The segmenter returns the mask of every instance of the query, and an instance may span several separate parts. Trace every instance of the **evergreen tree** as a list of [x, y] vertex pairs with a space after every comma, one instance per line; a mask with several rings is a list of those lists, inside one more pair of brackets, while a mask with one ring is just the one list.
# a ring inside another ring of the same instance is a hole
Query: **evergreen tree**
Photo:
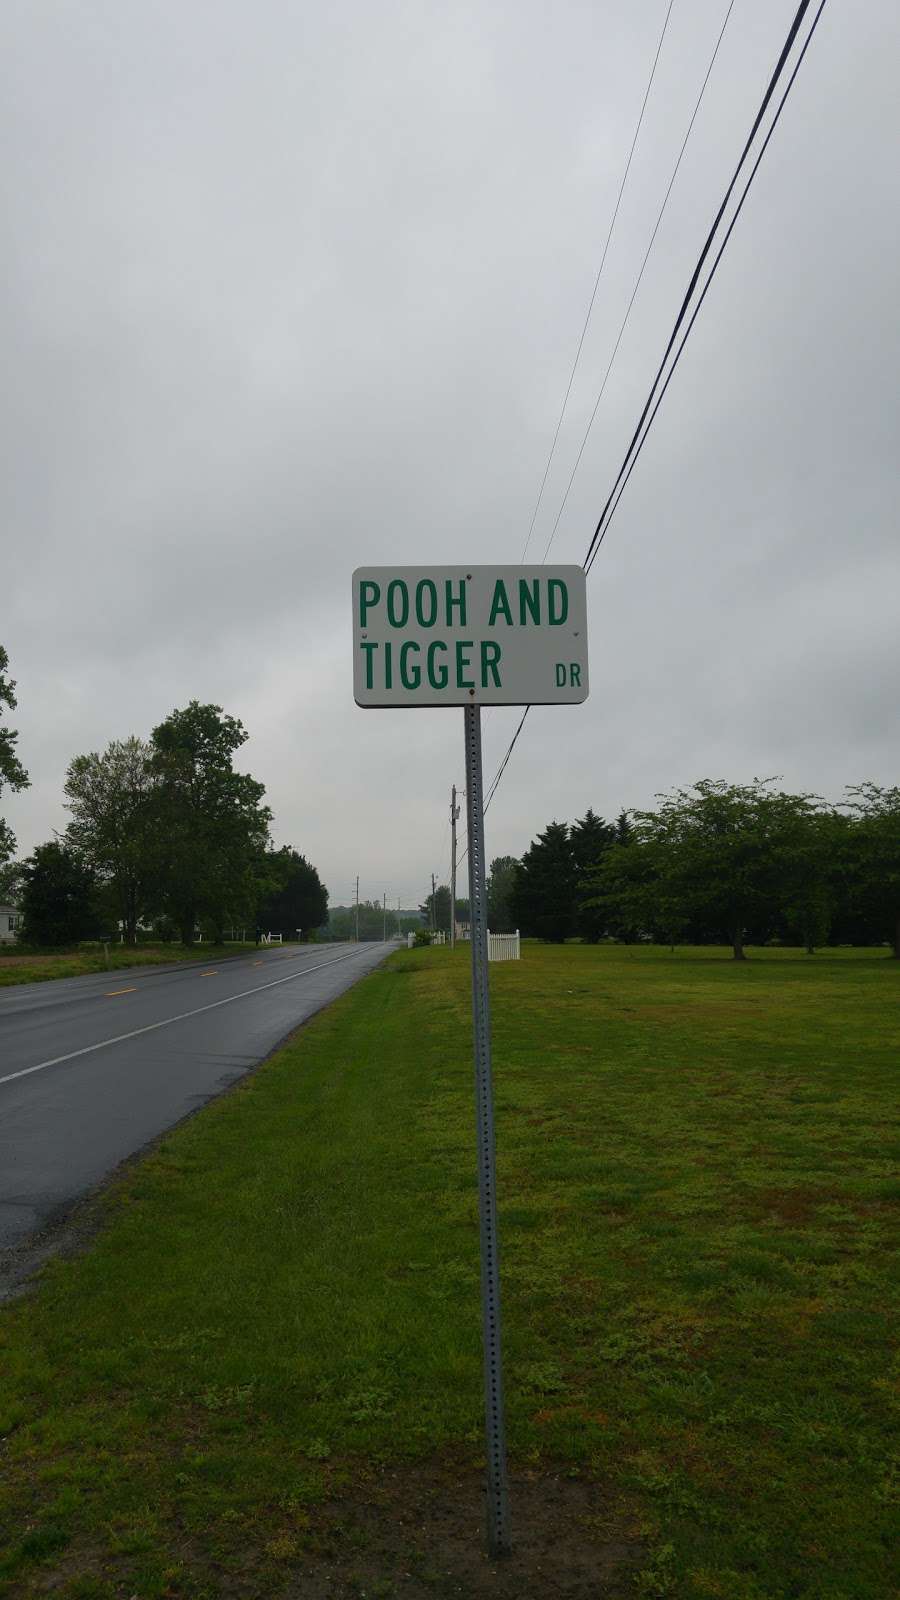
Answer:
[[523, 934], [561, 943], [575, 933], [577, 916], [577, 873], [568, 824], [553, 821], [526, 851], [517, 872], [510, 905], [517, 925]]
[[598, 867], [603, 856], [615, 840], [617, 831], [589, 808], [584, 817], [572, 825], [570, 839], [576, 874], [576, 889], [578, 905], [577, 930], [586, 943], [597, 943], [606, 930], [606, 920], [602, 909], [593, 898], [589, 880]]
[[512, 897], [519, 863], [516, 857], [509, 856], [497, 857], [491, 862], [487, 888], [488, 916], [489, 929], [493, 932], [515, 932], [516, 924], [512, 908]]

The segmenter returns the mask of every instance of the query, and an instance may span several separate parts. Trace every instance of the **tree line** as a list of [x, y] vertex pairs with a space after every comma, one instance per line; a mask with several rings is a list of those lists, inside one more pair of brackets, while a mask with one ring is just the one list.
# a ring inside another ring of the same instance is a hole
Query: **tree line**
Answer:
[[657, 809], [622, 812], [612, 824], [590, 811], [573, 825], [551, 821], [514, 868], [507, 910], [522, 933], [558, 943], [567, 939], [729, 944], [737, 961], [745, 958], [745, 946], [775, 941], [801, 945], [810, 953], [823, 944], [889, 945], [900, 960], [900, 788], [885, 788], [869, 782], [848, 788], [843, 805], [830, 805], [816, 795], [785, 793], [772, 779], [741, 785], [705, 779], [691, 787], [659, 795]]
[[[320, 928], [327, 919], [327, 891], [313, 865], [293, 847], [273, 848], [269, 830], [272, 814], [264, 802], [264, 785], [234, 767], [235, 756], [249, 736], [241, 723], [217, 706], [193, 701], [161, 722], [146, 741], [136, 737], [112, 741], [105, 751], [76, 756], [68, 766], [64, 790], [71, 819], [63, 835], [38, 846], [25, 862], [9, 866], [14, 843], [10, 830], [0, 824], [0, 893], [15, 895], [22, 917], [21, 940], [32, 945], [56, 946], [121, 934], [126, 944], [136, 944], [143, 929], [191, 945], [199, 933], [220, 943], [231, 928], [265, 929], [293, 938]], [[9, 763], [14, 746], [0, 737], [0, 778], [19, 788], [28, 777]], [[13, 688], [2, 676], [7, 656], [0, 650], [0, 698], [9, 706]]]

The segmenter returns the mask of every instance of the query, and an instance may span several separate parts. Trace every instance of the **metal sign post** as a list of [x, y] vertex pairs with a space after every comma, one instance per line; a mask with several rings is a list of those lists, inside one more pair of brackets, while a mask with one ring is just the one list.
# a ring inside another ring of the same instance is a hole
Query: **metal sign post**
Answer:
[[475, 1087], [480, 1230], [487, 1477], [487, 1540], [489, 1552], [494, 1557], [509, 1553], [509, 1523], [501, 1339], [501, 1318], [489, 987], [488, 981], [487, 872], [485, 849], [480, 707], [476, 704], [464, 708], [471, 941]]
[[[353, 678], [355, 702], [362, 708], [464, 706], [478, 1175], [479, 1189], [487, 1463], [487, 1542], [491, 1556], [505, 1555], [510, 1549], [501, 1349], [501, 1326], [488, 966], [487, 888], [480, 718], [482, 705], [577, 705], [589, 694], [585, 573], [578, 566], [438, 566], [427, 568], [365, 567], [353, 573]], [[451, 944], [455, 942], [455, 789], [452, 797]], [[432, 930], [435, 926], [435, 880], [432, 876]]]

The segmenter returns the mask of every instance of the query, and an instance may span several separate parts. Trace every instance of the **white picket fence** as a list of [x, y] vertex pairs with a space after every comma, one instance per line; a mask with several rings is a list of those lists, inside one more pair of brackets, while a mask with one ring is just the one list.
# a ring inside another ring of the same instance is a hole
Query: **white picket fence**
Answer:
[[[520, 937], [518, 930], [512, 934], [488, 932], [488, 960], [493, 961], [502, 961], [517, 960], [521, 958]], [[432, 943], [442, 945], [449, 943], [445, 933], [439, 932], [433, 938]], [[410, 932], [407, 936], [407, 949], [413, 949], [415, 942], [415, 934]]]
[[514, 933], [488, 933], [488, 961], [500, 961], [519, 960], [521, 955], [519, 930]]

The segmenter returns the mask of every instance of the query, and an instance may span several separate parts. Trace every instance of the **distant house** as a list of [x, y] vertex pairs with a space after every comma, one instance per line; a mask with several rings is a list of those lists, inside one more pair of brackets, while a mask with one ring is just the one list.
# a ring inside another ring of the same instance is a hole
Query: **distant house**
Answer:
[[10, 904], [0, 904], [0, 944], [10, 944], [16, 941], [21, 923], [21, 914], [16, 907]]

